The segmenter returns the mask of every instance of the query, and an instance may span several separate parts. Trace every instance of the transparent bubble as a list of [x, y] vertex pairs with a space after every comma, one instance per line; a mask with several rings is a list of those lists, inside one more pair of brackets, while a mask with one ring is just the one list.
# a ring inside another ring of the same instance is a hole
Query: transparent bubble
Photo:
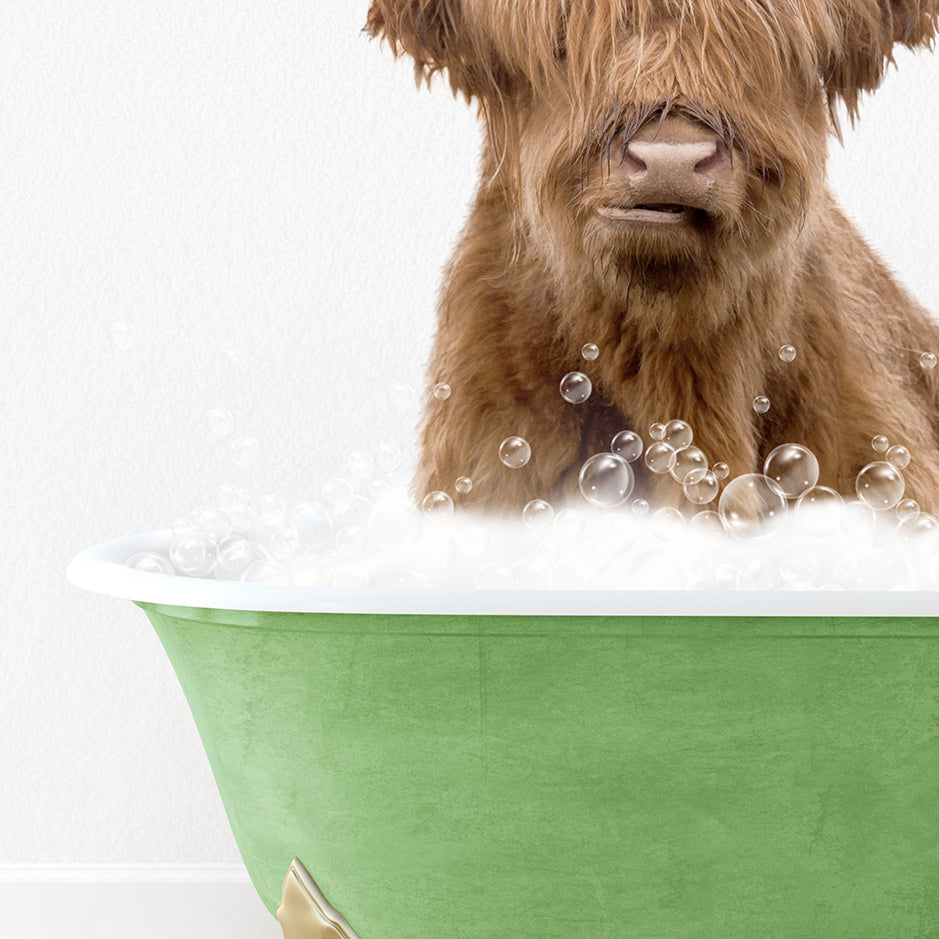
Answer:
[[352, 559], [361, 556], [367, 546], [367, 539], [365, 531], [357, 525], [345, 525], [337, 531], [335, 538], [335, 548], [343, 558]]
[[287, 525], [274, 532], [270, 539], [270, 547], [271, 553], [275, 559], [283, 561], [292, 560], [303, 551], [306, 546], [295, 527]]
[[228, 572], [237, 572], [245, 569], [254, 560], [254, 553], [250, 543], [245, 538], [238, 536], [232, 536], [220, 542], [217, 549], [218, 567]]
[[928, 513], [920, 512], [916, 515], [903, 519], [897, 527], [894, 538], [899, 546], [904, 547], [920, 542], [926, 536], [935, 537], [939, 531], [939, 519]]
[[207, 412], [206, 416], [210, 430], [216, 437], [224, 437], [230, 434], [234, 429], [235, 424], [234, 417], [231, 411], [223, 408], [216, 408]]
[[840, 519], [842, 529], [850, 535], [865, 536], [873, 530], [876, 522], [876, 516], [874, 510], [862, 501], [852, 500], [845, 503], [842, 509]]
[[696, 513], [688, 523], [689, 534], [705, 540], [721, 540], [726, 538], [726, 532], [718, 513], [710, 510], [704, 510]]
[[592, 384], [590, 379], [581, 372], [573, 371], [565, 375], [560, 382], [560, 392], [565, 401], [572, 404], [580, 404], [586, 401], [592, 392]]
[[718, 509], [722, 521], [728, 532], [738, 538], [748, 541], [758, 541], [766, 539], [779, 530], [786, 521], [787, 503], [786, 497], [779, 491], [775, 482], [767, 477], [759, 474], [745, 474], [729, 482], [720, 497]]
[[425, 518], [432, 520], [437, 521], [447, 518], [453, 515], [454, 509], [454, 504], [452, 498], [445, 492], [439, 490], [430, 492], [426, 494], [421, 503], [421, 511]]
[[640, 498], [635, 500], [634, 500], [631, 507], [634, 514], [639, 517], [647, 515], [650, 509], [650, 506], [647, 500]]
[[320, 586], [326, 582], [326, 565], [320, 554], [312, 551], [306, 551], [295, 558], [290, 567], [293, 583], [299, 586]]
[[585, 499], [592, 505], [603, 508], [611, 508], [622, 504], [629, 497], [634, 485], [634, 475], [628, 462], [618, 455], [611, 453], [600, 453], [592, 456], [583, 464], [579, 476], [579, 488]]
[[499, 449], [499, 459], [507, 468], [516, 469], [523, 467], [529, 462], [531, 455], [531, 448], [529, 444], [524, 438], [517, 436], [510, 436], [503, 441]]
[[322, 488], [322, 496], [330, 510], [335, 514], [342, 515], [349, 514], [355, 495], [355, 488], [349, 481], [341, 477], [333, 477], [325, 482]]
[[170, 575], [174, 574], [173, 564], [164, 556], [156, 552], [145, 551], [134, 554], [125, 562], [126, 566], [136, 570], [151, 573]]
[[727, 463], [719, 462], [714, 464], [712, 470], [716, 478], [721, 481], [725, 480], [730, 475], [730, 469]]
[[649, 437], [653, 440], [659, 441], [664, 439], [666, 432], [665, 423], [657, 422], [650, 425], [649, 432]]
[[510, 589], [513, 585], [512, 571], [505, 565], [494, 562], [488, 562], [478, 569], [475, 576], [475, 589]]
[[759, 395], [753, 398], [752, 406], [754, 411], [759, 414], [764, 414], [768, 412], [771, 406], [770, 399], [764, 395]]
[[765, 475], [774, 481], [785, 496], [791, 499], [798, 498], [801, 494], [814, 487], [818, 481], [819, 473], [819, 466], [817, 458], [809, 449], [799, 444], [787, 443], [776, 447], [766, 458], [763, 469]]
[[679, 483], [684, 483], [689, 474], [697, 470], [706, 470], [708, 465], [706, 456], [698, 447], [687, 446], [677, 451], [675, 460], [669, 470], [672, 477]]
[[750, 560], [739, 574], [737, 584], [738, 588], [746, 590], [776, 590], [782, 586], [782, 579], [778, 565], [775, 561], [761, 557], [757, 557]]
[[195, 513], [194, 520], [196, 524], [204, 530], [204, 534], [212, 540], [216, 541], [229, 535], [233, 528], [231, 516], [221, 508], [213, 505], [200, 510]]
[[244, 571], [241, 578], [242, 582], [256, 584], [281, 585], [290, 583], [290, 573], [288, 567], [284, 564], [268, 558], [263, 558], [253, 562]]
[[792, 344], [784, 344], [779, 348], [778, 353], [779, 358], [784, 362], [789, 363], [795, 360], [797, 354], [796, 349]]
[[899, 470], [891, 463], [879, 461], [868, 464], [858, 474], [856, 481], [856, 490], [859, 500], [872, 509], [881, 510], [893, 508], [902, 498], [905, 487], [905, 482]]
[[914, 519], [920, 515], [920, 506], [915, 500], [909, 499], [903, 499], [895, 506], [895, 511], [898, 517], [901, 522], [910, 519]]
[[368, 529], [372, 542], [381, 549], [393, 553], [397, 553], [417, 543], [423, 530], [424, 524], [422, 515], [412, 504], [410, 500], [403, 496], [387, 496], [376, 502], [369, 516]]
[[438, 400], [443, 401], [448, 399], [451, 394], [451, 388], [449, 384], [445, 383], [437, 383], [433, 389], [433, 396]]
[[357, 450], [350, 453], [343, 467], [342, 474], [346, 478], [362, 483], [372, 477], [376, 470], [376, 463], [370, 454], [362, 450]]
[[275, 527], [283, 524], [286, 516], [287, 507], [283, 498], [275, 494], [267, 494], [258, 500], [258, 518], [263, 524]]
[[231, 454], [232, 458], [236, 464], [243, 467], [247, 467], [253, 465], [257, 460], [260, 454], [260, 443], [254, 436], [241, 436], [234, 440], [231, 445]]
[[673, 448], [663, 440], [651, 444], [646, 450], [645, 457], [645, 465], [653, 472], [660, 475], [668, 473], [676, 461], [676, 454]]
[[313, 549], [320, 549], [326, 547], [332, 537], [333, 525], [329, 513], [325, 505], [316, 502], [304, 501], [292, 507], [288, 515], [289, 522], [298, 532], [303, 540]]
[[813, 550], [804, 546], [786, 552], [779, 561], [780, 573], [784, 581], [790, 584], [795, 584], [807, 586], [817, 577], [819, 569], [819, 560]]
[[672, 507], [663, 507], [654, 512], [651, 519], [651, 530], [654, 535], [664, 541], [674, 541], [681, 537], [686, 531], [686, 521], [679, 509]]
[[699, 468], [693, 470], [686, 475], [683, 485], [683, 493], [688, 500], [695, 504], [707, 504], [717, 497], [721, 485], [714, 473], [706, 468]]
[[173, 565], [179, 572], [192, 576], [202, 576], [210, 572], [215, 565], [215, 549], [209, 540], [201, 533], [190, 532], [182, 534], [175, 538], [170, 547], [169, 558]]
[[883, 452], [887, 451], [889, 444], [888, 438], [883, 435], [877, 435], [872, 438], [871, 444], [873, 449], [877, 452]]
[[596, 360], [599, 355], [599, 349], [597, 345], [593, 343], [586, 343], [582, 348], [581, 352], [582, 356], [585, 360], [592, 361]]
[[536, 558], [522, 558], [510, 567], [512, 586], [518, 589], [543, 589], [551, 586], [552, 578], [551, 566]]
[[581, 511], [571, 508], [564, 508], [555, 515], [555, 531], [560, 539], [570, 541], [580, 538], [584, 531], [585, 521]]
[[376, 461], [380, 470], [384, 472], [392, 472], [400, 468], [402, 464], [402, 454], [400, 448], [392, 444], [385, 443], [379, 446], [376, 451]]
[[931, 370], [935, 368], [937, 364], [937, 357], [934, 353], [928, 352], [923, 352], [919, 360], [921, 367], [925, 370]]
[[534, 531], [545, 531], [551, 527], [555, 519], [555, 512], [553, 506], [543, 499], [534, 499], [527, 503], [522, 512], [522, 519], [525, 526]]
[[665, 433], [662, 439], [672, 447], [677, 452], [689, 447], [693, 438], [693, 432], [691, 426], [684, 421], [675, 419], [677, 420], [670, 420], [665, 426]]
[[801, 494], [796, 502], [797, 516], [802, 526], [811, 534], [821, 535], [838, 530], [844, 502], [840, 494], [831, 488], [820, 486], [814, 486]]
[[623, 430], [616, 434], [611, 443], [611, 451], [624, 459], [628, 462], [634, 462], [642, 456], [643, 448], [643, 442], [640, 436], [631, 430]]
[[901, 470], [907, 467], [910, 463], [911, 457], [910, 451], [905, 447], [901, 445], [895, 445], [888, 449], [885, 456], [886, 461]]
[[393, 412], [400, 414], [408, 414], [416, 411], [418, 403], [418, 396], [415, 390], [411, 385], [401, 382], [394, 382], [389, 388], [389, 403]]
[[454, 485], [457, 492], [462, 495], [468, 494], [473, 489], [473, 483], [470, 477], [464, 476], [459, 476]]

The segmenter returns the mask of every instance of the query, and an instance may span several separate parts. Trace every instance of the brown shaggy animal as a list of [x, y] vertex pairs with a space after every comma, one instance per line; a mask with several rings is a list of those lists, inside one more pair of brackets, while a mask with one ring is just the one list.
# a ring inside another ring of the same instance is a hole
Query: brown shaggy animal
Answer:
[[[911, 450], [906, 494], [933, 511], [939, 509], [939, 370], [920, 366], [922, 352], [939, 352], [939, 328], [886, 269], [838, 207], [825, 181], [826, 149], [840, 99], [854, 120], [860, 94], [878, 86], [895, 44], [930, 46], [936, 28], [939, 0], [372, 0], [366, 29], [415, 61], [419, 81], [445, 71], [454, 91], [478, 102], [486, 133], [478, 195], [443, 285], [429, 379], [452, 386], [449, 399], [428, 398], [416, 495], [444, 489], [461, 505], [517, 510], [535, 496], [559, 501], [576, 492], [578, 471], [588, 456], [606, 450], [617, 431], [633, 428], [647, 441], [651, 423], [683, 418], [710, 462], [726, 461], [733, 476], [760, 471], [768, 451], [785, 441], [806, 444], [819, 459], [822, 483], [851, 495], [858, 470], [879, 457], [870, 445], [876, 433]], [[683, 504], [681, 489], [669, 476], [655, 476], [636, 463], [640, 487], [659, 504]], [[593, 396], [578, 406], [561, 399], [558, 381], [574, 369], [593, 380]], [[498, 458], [499, 445], [512, 434], [531, 442], [531, 461], [522, 469], [507, 469]], [[460, 475], [473, 479], [471, 493], [458, 495], [453, 484]], [[794, 362], [782, 362], [777, 350], [786, 343], [798, 350]], [[760, 394], [771, 399], [768, 413], [756, 414], [752, 401]], [[581, 358], [585, 342], [600, 347], [595, 362]]]

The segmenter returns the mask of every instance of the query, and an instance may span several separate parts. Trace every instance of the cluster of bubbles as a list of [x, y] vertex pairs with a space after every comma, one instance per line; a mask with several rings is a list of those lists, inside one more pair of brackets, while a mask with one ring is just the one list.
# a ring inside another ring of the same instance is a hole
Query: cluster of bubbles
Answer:
[[[253, 583], [327, 587], [427, 587], [619, 589], [939, 589], [939, 521], [905, 496], [904, 471], [913, 459], [909, 449], [878, 434], [871, 441], [873, 459], [857, 473], [854, 500], [818, 483], [821, 471], [815, 454], [799, 443], [783, 443], [768, 454], [760, 471], [731, 478], [727, 463], [710, 463], [687, 421], [672, 419], [651, 424], [644, 438], [632, 428], [615, 434], [607, 450], [588, 457], [577, 476], [581, 502], [556, 506], [543, 497], [530, 500], [515, 520], [487, 521], [454, 512], [461, 499], [475, 490], [471, 477], [457, 476], [450, 492], [429, 491], [416, 507], [404, 488], [409, 473], [399, 450], [390, 445], [350, 454], [342, 470], [304, 501], [292, 505], [274, 493], [256, 498], [233, 483], [218, 487], [207, 506], [173, 525], [163, 549], [136, 553], [126, 563], [141, 572]], [[674, 505], [652, 510], [646, 499], [633, 497], [639, 461], [651, 474], [674, 481]], [[513, 434], [500, 444], [497, 458], [509, 469], [523, 472], [533, 455], [530, 442]], [[587, 401], [594, 388], [589, 376], [572, 370], [560, 379], [560, 396], [574, 407]], [[234, 461], [245, 466], [256, 458], [260, 445], [254, 437], [236, 437], [231, 444]], [[210, 429], [219, 438], [235, 435], [232, 413], [219, 407], [207, 414]], [[437, 382], [429, 393], [443, 403], [454, 393], [448, 382]], [[796, 347], [786, 343], [777, 350], [782, 363], [795, 361]], [[586, 363], [597, 360], [598, 345], [587, 342], [580, 352]], [[756, 395], [752, 407], [761, 415], [771, 408], [766, 395]], [[922, 369], [935, 368], [936, 355], [921, 353]], [[403, 385], [397, 396], [411, 401]], [[682, 499], [694, 509], [677, 509]]]

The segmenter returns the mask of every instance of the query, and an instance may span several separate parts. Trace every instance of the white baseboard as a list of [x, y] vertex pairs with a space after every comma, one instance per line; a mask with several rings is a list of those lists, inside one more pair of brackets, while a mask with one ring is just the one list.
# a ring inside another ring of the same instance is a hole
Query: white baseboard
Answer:
[[22, 865], [0, 865], [0, 939], [209, 939], [282, 939], [281, 927], [261, 903], [242, 865]]

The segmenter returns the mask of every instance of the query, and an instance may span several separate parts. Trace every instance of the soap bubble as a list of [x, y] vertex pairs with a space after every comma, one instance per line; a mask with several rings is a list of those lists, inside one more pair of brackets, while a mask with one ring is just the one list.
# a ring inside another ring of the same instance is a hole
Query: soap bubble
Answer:
[[218, 437], [225, 437], [233, 431], [235, 424], [234, 417], [229, 410], [222, 408], [216, 408], [209, 411], [206, 416], [211, 432]]
[[250, 466], [256, 462], [260, 453], [260, 443], [254, 436], [240, 436], [231, 443], [231, 455], [234, 462], [239, 466], [246, 467]]
[[765, 558], [760, 557], [751, 559], [739, 576], [737, 584], [738, 588], [746, 590], [778, 590], [782, 585], [782, 578], [777, 564]]
[[289, 512], [288, 517], [289, 524], [296, 529], [304, 541], [313, 549], [324, 549], [330, 541], [333, 529], [333, 525], [327, 509], [323, 504], [309, 501], [304, 501], [292, 507]]
[[831, 488], [822, 486], [814, 486], [801, 494], [796, 502], [797, 516], [802, 524], [809, 533], [820, 535], [837, 530], [840, 520], [844, 502], [840, 494]]
[[349, 454], [343, 467], [342, 475], [347, 478], [361, 483], [372, 477], [376, 470], [376, 463], [370, 454], [362, 450], [356, 450]]
[[679, 509], [672, 507], [663, 507], [654, 512], [651, 519], [651, 529], [653, 534], [664, 541], [674, 541], [684, 534], [686, 527], [685, 519]]
[[871, 444], [873, 449], [877, 452], [885, 452], [889, 446], [889, 442], [887, 437], [883, 435], [877, 435], [872, 438]]
[[669, 471], [672, 477], [678, 482], [683, 484], [691, 472], [699, 470], [707, 470], [708, 465], [706, 456], [698, 447], [686, 446], [676, 452], [676, 457]]
[[271, 559], [263, 558], [254, 562], [246, 568], [241, 577], [242, 582], [253, 584], [283, 585], [290, 583], [290, 573], [286, 565]]
[[920, 506], [914, 499], [903, 499], [895, 506], [895, 511], [898, 517], [901, 522], [910, 519], [915, 519], [920, 513]]
[[286, 504], [281, 496], [274, 494], [268, 494], [260, 498], [258, 505], [258, 518], [263, 524], [275, 527], [280, 525], [284, 522], [286, 515]]
[[452, 516], [454, 511], [454, 504], [452, 498], [445, 492], [439, 490], [430, 492], [426, 494], [421, 503], [421, 511], [425, 518], [433, 520], [440, 520]]
[[691, 535], [706, 540], [718, 540], [726, 538], [726, 531], [718, 513], [710, 510], [706, 510], [697, 513], [692, 517], [688, 525], [688, 530]]
[[596, 360], [599, 355], [599, 349], [597, 345], [593, 343], [586, 343], [582, 348], [581, 352], [582, 356], [585, 360], [592, 361]]
[[876, 523], [876, 514], [870, 506], [861, 501], [853, 500], [845, 503], [842, 510], [840, 519], [842, 529], [850, 535], [859, 536], [866, 536], [872, 531]]
[[529, 462], [531, 455], [531, 447], [525, 439], [519, 436], [510, 436], [501, 443], [499, 450], [500, 461], [507, 467], [513, 469], [521, 468]]
[[618, 455], [611, 453], [600, 453], [592, 456], [583, 464], [579, 476], [579, 488], [585, 499], [594, 506], [608, 508], [620, 505], [629, 497], [634, 485], [634, 475], [628, 462]]
[[341, 477], [333, 477], [325, 482], [322, 488], [322, 496], [330, 510], [337, 515], [346, 515], [350, 513], [355, 494], [355, 488], [349, 481]]
[[713, 472], [705, 468], [692, 469], [685, 477], [683, 488], [683, 493], [690, 502], [697, 504], [706, 504], [712, 501], [718, 494], [720, 487], [719, 482]]
[[689, 446], [693, 438], [693, 432], [691, 426], [684, 421], [675, 419], [677, 420], [670, 420], [665, 426], [665, 433], [662, 439], [672, 447], [672, 449], [678, 452]]
[[396, 446], [385, 442], [376, 449], [376, 462], [379, 468], [383, 472], [393, 472], [401, 467], [402, 463], [402, 457], [401, 450]]
[[443, 401], [448, 399], [451, 394], [451, 388], [449, 384], [445, 383], [437, 383], [433, 389], [433, 396], [438, 400]]
[[819, 566], [819, 561], [814, 551], [803, 546], [787, 552], [779, 561], [780, 573], [784, 581], [790, 584], [809, 585], [818, 574]]
[[652, 443], [646, 450], [645, 457], [645, 465], [653, 472], [660, 475], [668, 473], [676, 461], [676, 454], [673, 448], [663, 440]]
[[277, 529], [271, 536], [269, 544], [271, 553], [275, 559], [282, 561], [292, 560], [303, 551], [306, 546], [297, 531], [293, 526], [286, 525]]
[[527, 503], [522, 512], [522, 520], [526, 527], [534, 531], [543, 531], [550, 528], [555, 518], [555, 512], [553, 506], [543, 499], [534, 499]]
[[590, 379], [581, 372], [574, 371], [566, 374], [560, 382], [560, 392], [565, 401], [572, 404], [581, 404], [588, 399], [592, 391], [592, 384]]
[[758, 474], [745, 474], [731, 481], [725, 488], [719, 500], [718, 511], [726, 529], [734, 536], [747, 541], [757, 541], [766, 539], [780, 529], [786, 520], [787, 501], [773, 480]]
[[170, 575], [174, 573], [173, 564], [165, 557], [157, 552], [146, 551], [136, 553], [125, 561], [126, 566], [136, 570], [151, 573]]
[[488, 562], [478, 569], [475, 576], [475, 587], [482, 590], [497, 589], [510, 589], [513, 585], [512, 571], [506, 566], [495, 562]]
[[712, 468], [713, 471], [716, 478], [721, 481], [725, 480], [730, 475], [730, 470], [728, 464], [721, 462], [716, 462]]
[[897, 527], [895, 534], [895, 541], [902, 547], [918, 542], [925, 536], [935, 536], [939, 530], [939, 519], [928, 513], [920, 512], [916, 515], [903, 519]]
[[371, 511], [368, 524], [369, 533], [374, 544], [386, 552], [397, 553], [414, 544], [419, 540], [424, 525], [422, 516], [406, 496], [386, 496], [376, 502]]
[[925, 370], [931, 370], [935, 368], [937, 364], [937, 357], [934, 353], [928, 352], [923, 352], [919, 360], [921, 367]]
[[564, 541], [572, 541], [579, 538], [583, 534], [585, 522], [582, 512], [572, 508], [564, 508], [555, 515], [555, 533]]
[[455, 490], [462, 495], [468, 494], [473, 489], [473, 483], [470, 477], [464, 476], [459, 476], [455, 482]]
[[644, 499], [640, 498], [635, 500], [634, 500], [631, 507], [634, 514], [639, 517], [647, 515], [650, 508], [648, 501]]
[[775, 482], [782, 493], [789, 499], [798, 498], [801, 494], [814, 487], [818, 481], [819, 473], [819, 466], [817, 458], [809, 449], [799, 444], [787, 443], [776, 447], [766, 458], [763, 469], [764, 474]]
[[778, 351], [778, 356], [783, 362], [790, 363], [796, 358], [796, 348], [790, 344], [783, 344]]
[[623, 430], [616, 434], [611, 443], [611, 451], [628, 462], [634, 462], [642, 456], [643, 448], [643, 443], [639, 435], [630, 430]]
[[174, 567], [182, 573], [192, 576], [203, 576], [211, 571], [215, 563], [215, 549], [203, 533], [193, 532], [181, 534], [173, 540], [170, 548], [169, 557]]
[[361, 555], [364, 551], [367, 544], [367, 538], [363, 529], [357, 525], [346, 525], [338, 530], [335, 537], [335, 546], [340, 555], [347, 559], [352, 559]]
[[654, 422], [649, 429], [649, 437], [653, 440], [659, 441], [664, 439], [666, 432], [665, 424], [658, 422]]
[[890, 463], [879, 461], [868, 464], [858, 474], [856, 481], [856, 491], [859, 499], [868, 506], [876, 510], [892, 509], [902, 498], [905, 487], [905, 482], [899, 470]]
[[885, 456], [886, 461], [901, 470], [907, 467], [910, 463], [911, 457], [910, 451], [905, 447], [901, 445], [895, 445], [888, 449]]
[[254, 559], [254, 553], [250, 544], [244, 537], [232, 536], [220, 542], [217, 549], [218, 567], [226, 571], [237, 572], [245, 569]]
[[754, 411], [759, 414], [765, 414], [770, 409], [771, 405], [770, 399], [764, 395], [759, 395], [753, 398], [752, 406]]
[[513, 564], [510, 570], [513, 586], [518, 589], [542, 589], [550, 587], [552, 578], [550, 566], [536, 558], [523, 558]]

